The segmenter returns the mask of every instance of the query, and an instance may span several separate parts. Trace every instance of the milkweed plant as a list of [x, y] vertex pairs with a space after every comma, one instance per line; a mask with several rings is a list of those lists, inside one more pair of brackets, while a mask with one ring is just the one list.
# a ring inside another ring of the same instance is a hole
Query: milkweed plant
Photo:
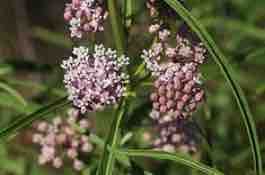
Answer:
[[[38, 161], [40, 165], [51, 166], [57, 169], [71, 165], [72, 169], [85, 173], [91, 162], [90, 159], [96, 159], [90, 174], [104, 175], [131, 174], [125, 169], [138, 168], [140, 174], [152, 174], [142, 168], [140, 163], [135, 162], [133, 157], [148, 157], [161, 160], [168, 160], [185, 165], [193, 169], [201, 171], [207, 174], [224, 174], [210, 165], [201, 163], [201, 150], [205, 145], [209, 147], [202, 128], [196, 120], [197, 111], [201, 109], [207, 99], [207, 92], [204, 83], [204, 76], [201, 70], [210, 58], [214, 59], [232, 89], [242, 114], [253, 153], [254, 167], [257, 174], [261, 175], [262, 171], [261, 157], [254, 123], [242, 90], [232, 76], [231, 69], [225, 57], [215, 44], [208, 33], [195, 17], [191, 15], [184, 1], [170, 0], [145, 0], [145, 12], [148, 17], [142, 24], [133, 13], [134, 0], [128, 0], [121, 3], [114, 0], [68, 0], [62, 13], [69, 38], [75, 43], [73, 47], [62, 60], [60, 67], [64, 74], [62, 81], [68, 96], [31, 114], [18, 119], [1, 131], [1, 138], [13, 132], [26, 127], [31, 127], [32, 133], [32, 143], [39, 149]], [[112, 119], [107, 128], [103, 128], [108, 135], [99, 136], [97, 132], [97, 125], [91, 117], [98, 113], [104, 114], [106, 110], [111, 111]], [[146, 103], [147, 112], [133, 128], [128, 126], [136, 117], [131, 106], [136, 103]], [[136, 39], [129, 39], [135, 25], [143, 25], [142, 31], [148, 37], [139, 44], [136, 51], [133, 46], [138, 44]], [[61, 109], [51, 120], [44, 119], [45, 115]], [[111, 36], [111, 43], [105, 43], [101, 36], [107, 35]], [[141, 135], [137, 134], [137, 130], [142, 130]], [[138, 145], [131, 140], [137, 139]], [[111, 25], [111, 31], [107, 26]]]

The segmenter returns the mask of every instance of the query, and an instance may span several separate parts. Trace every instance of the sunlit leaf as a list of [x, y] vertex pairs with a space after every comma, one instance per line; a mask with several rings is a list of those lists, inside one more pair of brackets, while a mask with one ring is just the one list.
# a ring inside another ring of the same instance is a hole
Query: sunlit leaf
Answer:
[[124, 150], [120, 149], [122, 150], [113, 150], [115, 153], [116, 154], [126, 155], [134, 157], [147, 157], [156, 159], [161, 160], [166, 160], [173, 161], [175, 162], [189, 167], [200, 171], [206, 174], [211, 175], [222, 175], [224, 174], [217, 170], [192, 159], [186, 155], [178, 153], [173, 153], [175, 154], [163, 152], [150, 150]]
[[20, 103], [24, 106], [28, 105], [27, 104], [26, 100], [21, 96], [23, 95], [21, 95], [14, 89], [8, 85], [4, 83], [0, 82], [0, 89], [1, 89], [7, 92], [12, 96], [18, 100], [16, 101]]

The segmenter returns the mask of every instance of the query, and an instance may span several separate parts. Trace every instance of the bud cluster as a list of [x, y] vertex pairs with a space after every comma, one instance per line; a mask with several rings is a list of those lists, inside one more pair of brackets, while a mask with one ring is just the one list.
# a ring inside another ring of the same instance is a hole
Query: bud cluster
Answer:
[[[198, 74], [194, 71], [195, 67], [191, 64], [187, 64], [182, 66], [176, 63], [167, 68], [167, 70], [156, 79], [154, 83], [154, 88], [150, 98], [153, 103], [153, 110], [160, 112], [160, 117], [158, 120], [163, 123], [163, 121], [171, 121], [177, 118], [184, 118], [191, 115], [196, 109], [199, 103], [203, 100], [204, 92], [200, 86], [199, 78]], [[174, 114], [169, 116], [174, 118], [168, 118], [167, 113], [171, 113]]]
[[62, 62], [62, 67], [65, 71], [64, 80], [65, 86], [68, 92], [69, 96], [69, 100], [71, 100], [76, 108], [80, 109], [81, 113], [84, 113], [88, 111], [94, 111], [99, 110], [103, 108], [107, 105], [116, 104], [122, 97], [126, 95], [126, 85], [128, 82], [129, 76], [123, 72], [123, 67], [129, 65], [129, 58], [124, 56], [118, 56], [116, 52], [111, 49], [107, 49], [102, 45], [96, 45], [93, 54], [89, 53], [89, 49], [84, 47], [73, 48], [73, 56], [71, 56], [66, 60]]
[[[158, 131], [159, 133], [156, 139], [154, 140], [153, 145], [156, 149], [162, 150], [168, 152], [173, 152], [180, 151], [184, 153], [195, 153], [197, 150], [197, 144], [199, 141], [199, 136], [198, 134], [199, 132], [196, 126], [195, 122], [180, 118], [176, 118], [175, 120], [161, 124], [158, 125]], [[170, 119], [170, 115], [174, 113], [169, 113], [168, 116]], [[153, 114], [151, 115], [158, 115], [154, 113], [156, 112], [152, 112]]]
[[[150, 49], [144, 50], [141, 56], [143, 58], [147, 68], [152, 74], [154, 79], [153, 90], [150, 96], [153, 106], [150, 116], [155, 123], [159, 133], [158, 138], [154, 141], [153, 146], [158, 149], [171, 152], [178, 150], [191, 153], [197, 152], [197, 140], [190, 133], [196, 132], [196, 130], [192, 130], [186, 127], [186, 123], [189, 123], [190, 118], [204, 98], [204, 91], [201, 86], [199, 66], [205, 62], [206, 51], [201, 43], [192, 41], [182, 34], [181, 31], [175, 34], [175, 39], [173, 34], [161, 18], [160, 21], [149, 26], [149, 33], [155, 36], [155, 40]], [[155, 0], [149, 0], [146, 5], [150, 10], [151, 17], [158, 18], [160, 13], [163, 13], [163, 2]]]
[[39, 156], [39, 164], [43, 165], [46, 164], [51, 163], [55, 168], [59, 168], [63, 165], [63, 161], [65, 157], [72, 160], [74, 169], [81, 171], [84, 167], [84, 163], [81, 159], [81, 155], [89, 153], [93, 150], [93, 145], [91, 144], [87, 135], [88, 132], [91, 127], [91, 123], [88, 119], [81, 117], [79, 111], [75, 109], [71, 109], [68, 113], [69, 113], [67, 119], [60, 117], [55, 117], [51, 123], [44, 121], [38, 123], [35, 127], [36, 132], [32, 138], [33, 143], [38, 144], [40, 147], [41, 152]]
[[157, 37], [156, 41], [149, 50], [144, 50], [142, 56], [146, 64], [146, 66], [155, 78], [153, 92], [150, 97], [153, 104], [153, 110], [159, 111], [162, 116], [169, 112], [173, 112], [175, 117], [173, 118], [190, 116], [196, 109], [199, 103], [203, 100], [204, 92], [201, 87], [200, 74], [198, 69], [199, 65], [203, 64], [205, 60], [205, 55], [206, 51], [203, 47], [201, 43], [193, 43], [178, 34], [174, 40], [175, 46], [172, 46], [170, 41], [171, 33], [168, 29], [161, 27], [162, 25], [155, 24], [150, 26], [149, 31]]
[[75, 37], [80, 38], [83, 36], [83, 33], [92, 32], [96, 32], [103, 31], [104, 29], [103, 24], [108, 15], [108, 14], [104, 7], [103, 6], [103, 2], [100, 0], [72, 0], [72, 2], [67, 4], [66, 5], [64, 14], [64, 18], [69, 24], [70, 25], [71, 37]]

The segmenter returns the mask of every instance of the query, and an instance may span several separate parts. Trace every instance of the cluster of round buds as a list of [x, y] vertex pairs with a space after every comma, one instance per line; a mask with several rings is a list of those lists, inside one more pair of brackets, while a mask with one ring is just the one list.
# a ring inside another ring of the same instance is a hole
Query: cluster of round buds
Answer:
[[[177, 64], [171, 63], [173, 64], [168, 64], [168, 68], [162, 73], [154, 83], [154, 88], [153, 92], [150, 97], [153, 104], [153, 109], [161, 113], [159, 120], [161, 122], [165, 121], [174, 120], [175, 118], [179, 118], [188, 116], [193, 113], [196, 109], [198, 105], [203, 99], [204, 95], [204, 91], [200, 88], [199, 76], [196, 71], [196, 67], [192, 63], [183, 65]], [[174, 118], [169, 118], [166, 114], [170, 113], [175, 114], [169, 116]]]
[[56, 168], [62, 167], [64, 158], [66, 157], [73, 161], [73, 168], [79, 171], [84, 168], [84, 163], [81, 159], [81, 154], [90, 153], [93, 149], [93, 145], [91, 144], [87, 135], [88, 131], [91, 127], [91, 123], [87, 119], [82, 117], [76, 109], [70, 109], [68, 118], [66, 119], [59, 117], [54, 118], [51, 123], [44, 121], [37, 123], [35, 127], [36, 132], [32, 138], [33, 143], [38, 144], [41, 148], [41, 152], [39, 156], [39, 163], [41, 165], [50, 163]]
[[[190, 123], [190, 117], [195, 111], [204, 98], [204, 91], [201, 86], [199, 69], [199, 65], [203, 64], [205, 60], [206, 51], [201, 43], [187, 36], [183, 28], [174, 36], [163, 21], [163, 17], [159, 21], [149, 26], [149, 33], [155, 36], [155, 41], [149, 50], [144, 50], [141, 56], [143, 58], [147, 68], [155, 79], [153, 86], [153, 90], [150, 96], [153, 106], [150, 116], [155, 123], [155, 128], [157, 128], [159, 132], [158, 138], [153, 143], [154, 148], [170, 152], [174, 152], [178, 150], [188, 153], [194, 153], [197, 149], [197, 141], [194, 135], [197, 131], [188, 127], [186, 123]], [[156, 0], [149, 0], [147, 3], [151, 16], [160, 18], [162, 15], [164, 7], [164, 2]], [[170, 15], [171, 11], [167, 11], [168, 15]]]
[[96, 45], [94, 49], [94, 53], [89, 53], [89, 49], [84, 47], [73, 48], [73, 56], [71, 56], [66, 60], [62, 62], [62, 67], [65, 71], [64, 80], [65, 86], [69, 94], [69, 100], [71, 100], [76, 108], [80, 109], [81, 113], [84, 113], [88, 111], [94, 111], [99, 110], [103, 108], [107, 105], [116, 104], [122, 97], [126, 95], [126, 85], [129, 80], [129, 75], [123, 72], [123, 67], [129, 65], [129, 58], [124, 56], [117, 56], [117, 52], [111, 49], [107, 49], [102, 45]]
[[196, 152], [197, 152], [199, 140], [199, 132], [194, 121], [190, 121], [185, 119], [180, 118], [176, 118], [175, 120], [158, 125], [157, 124], [158, 128], [157, 128], [159, 133], [158, 137], [154, 140], [153, 145], [154, 149], [162, 150], [168, 152], [173, 152], [180, 151], [184, 153], [188, 153], [192, 154]]
[[103, 24], [108, 15], [108, 14], [104, 7], [103, 8], [103, 4], [102, 0], [72, 0], [72, 2], [67, 4], [65, 10], [64, 15], [64, 19], [68, 22], [69, 22], [71, 34], [71, 37], [75, 37], [80, 38], [82, 37], [83, 33], [90, 32], [96, 32], [103, 31], [104, 29]]

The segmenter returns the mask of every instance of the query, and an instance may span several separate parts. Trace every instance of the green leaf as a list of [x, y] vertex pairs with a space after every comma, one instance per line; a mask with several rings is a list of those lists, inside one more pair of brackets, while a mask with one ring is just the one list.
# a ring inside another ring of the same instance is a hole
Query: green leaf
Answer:
[[42, 118], [46, 115], [63, 107], [68, 104], [69, 104], [69, 100], [68, 102], [67, 97], [63, 97], [65, 98], [62, 98], [53, 103], [46, 106], [28, 115], [24, 116], [20, 116], [14, 121], [6, 127], [0, 130], [0, 139], [3, 139], [9, 136], [14, 134], [20, 130], [30, 125], [35, 121]]
[[233, 75], [233, 71], [231, 67], [228, 63], [226, 58], [217, 46], [211, 37], [206, 30], [197, 19], [190, 14], [177, 0], [166, 0], [164, 1], [173, 8], [183, 19], [188, 25], [198, 36], [204, 44], [208, 51], [214, 59], [218, 66], [220, 67], [221, 71], [226, 79], [231, 88], [236, 99], [238, 105], [240, 109], [243, 119], [248, 134], [249, 142], [250, 140], [253, 155], [255, 171], [260, 175], [262, 174], [262, 159], [257, 136], [256, 132], [256, 128], [254, 120], [250, 111], [248, 103], [242, 90], [232, 75]]
[[98, 136], [94, 134], [90, 134], [89, 137], [90, 141], [94, 144], [101, 148], [104, 148], [105, 145], [105, 141]]
[[29, 113], [34, 111], [39, 108], [39, 105], [34, 103], [28, 103], [27, 106], [25, 106], [22, 104], [18, 103], [16, 98], [6, 93], [2, 92], [0, 94], [0, 106], [4, 108], [10, 109], [21, 114], [29, 114]]
[[24, 106], [28, 105], [27, 104], [26, 100], [14, 89], [8, 85], [4, 83], [0, 82], [0, 89], [2, 89], [6, 91], [7, 92], [16, 99], [18, 100], [16, 101], [20, 103]]
[[132, 139], [133, 135], [133, 133], [131, 132], [127, 132], [129, 133], [126, 133], [123, 137], [120, 142], [120, 145], [124, 145], [125, 144], [130, 140]]
[[172, 154], [172, 153], [163, 152], [150, 150], [125, 150], [119, 149], [121, 150], [112, 150], [116, 155], [120, 155], [118, 154], [125, 155], [135, 157], [145, 157], [157, 159], [162, 160], [166, 160], [173, 161], [180, 164], [185, 165], [189, 167], [200, 171], [206, 174], [213, 175], [222, 175], [224, 174], [215, 169], [203, 164], [199, 162], [194, 160], [188, 156], [183, 154], [177, 153]]
[[0, 64], [0, 75], [4, 75], [12, 72], [13, 70], [13, 69], [10, 65], [6, 64]]

